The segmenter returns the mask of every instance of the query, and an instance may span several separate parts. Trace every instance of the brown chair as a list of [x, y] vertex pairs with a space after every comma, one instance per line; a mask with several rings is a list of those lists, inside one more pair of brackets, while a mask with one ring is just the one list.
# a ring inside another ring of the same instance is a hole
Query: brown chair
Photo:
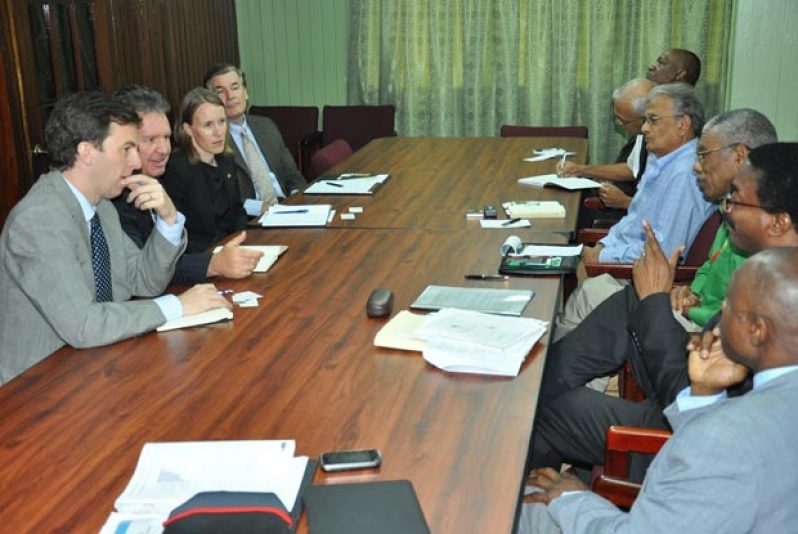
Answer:
[[372, 106], [361, 105], [357, 106], [323, 106], [323, 134], [324, 146], [338, 139], [344, 139], [355, 152], [373, 139], [385, 137], [391, 137], [397, 135], [394, 129], [395, 115], [395, 107], [391, 105], [384, 105]]
[[[717, 211], [705, 221], [693, 242], [683, 264], [676, 268], [675, 282], [687, 282], [693, 279], [697, 271], [705, 262], [721, 221], [720, 215]], [[632, 279], [632, 264], [585, 263], [584, 267], [588, 276], [596, 276], [607, 273], [616, 278], [627, 279]], [[579, 230], [577, 234], [577, 242], [584, 244], [595, 244], [608, 233], [608, 229], [592, 228]]]
[[613, 426], [608, 429], [606, 442], [605, 461], [602, 469], [594, 470], [592, 485], [593, 491], [611, 501], [617, 506], [627, 509], [631, 507], [641, 488], [640, 484], [628, 480], [629, 474], [629, 453], [656, 454], [673, 433], [663, 430], [635, 427]]
[[338, 139], [327, 145], [314, 154], [310, 163], [311, 171], [313, 179], [317, 178], [339, 163], [348, 158], [353, 152], [348, 143], [342, 139]]
[[295, 161], [299, 170], [305, 177], [309, 179], [309, 163], [310, 157], [321, 145], [321, 134], [318, 130], [319, 109], [314, 106], [251, 106], [249, 112], [255, 115], [268, 117], [274, 121], [281, 133], [285, 144]]
[[511, 125], [502, 125], [500, 129], [500, 137], [563, 137], [588, 138], [588, 126], [533, 126]]

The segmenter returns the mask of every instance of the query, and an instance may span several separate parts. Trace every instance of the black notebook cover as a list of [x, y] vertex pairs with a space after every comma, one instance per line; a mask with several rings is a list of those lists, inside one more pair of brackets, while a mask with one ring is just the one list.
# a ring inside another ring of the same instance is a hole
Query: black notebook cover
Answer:
[[[535, 256], [531, 257], [508, 254], [502, 258], [499, 268], [499, 273], [503, 274], [518, 275], [547, 275], [566, 274], [575, 272], [580, 260], [580, 256]], [[523, 243], [524, 246], [535, 244], [536, 243]]]
[[426, 534], [430, 532], [411, 482], [406, 480], [353, 484], [339, 484], [312, 486], [305, 491], [304, 499], [308, 515], [310, 534]]

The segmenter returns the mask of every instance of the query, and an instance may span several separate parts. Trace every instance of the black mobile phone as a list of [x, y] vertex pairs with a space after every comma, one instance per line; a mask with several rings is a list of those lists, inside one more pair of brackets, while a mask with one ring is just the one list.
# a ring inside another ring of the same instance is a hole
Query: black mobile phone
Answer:
[[364, 450], [356, 450], [322, 453], [320, 456], [320, 465], [322, 470], [329, 472], [371, 468], [379, 466], [382, 460], [380, 452], [375, 449], [368, 449]]

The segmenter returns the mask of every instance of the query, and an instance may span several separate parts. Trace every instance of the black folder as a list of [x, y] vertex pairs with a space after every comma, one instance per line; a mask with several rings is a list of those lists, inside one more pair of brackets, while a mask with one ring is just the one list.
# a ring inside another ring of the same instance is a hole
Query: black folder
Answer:
[[407, 480], [396, 480], [354, 484], [334, 484], [309, 487], [304, 496], [304, 500], [308, 515], [309, 533], [315, 534], [429, 534], [430, 530], [424, 517], [411, 482]]

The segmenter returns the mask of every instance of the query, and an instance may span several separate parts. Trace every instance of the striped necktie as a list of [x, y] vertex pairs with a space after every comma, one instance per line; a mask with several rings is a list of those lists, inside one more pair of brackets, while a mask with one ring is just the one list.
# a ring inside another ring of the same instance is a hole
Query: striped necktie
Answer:
[[95, 285], [97, 302], [109, 302], [113, 300], [112, 284], [111, 279], [111, 263], [108, 245], [105, 237], [98, 214], [96, 212], [91, 221], [91, 228], [90, 237], [92, 252], [92, 263]]
[[258, 147], [246, 131], [242, 131], [241, 136], [244, 156], [251, 173], [251, 178], [261, 200], [267, 205], [277, 204], [277, 195], [275, 190], [267, 167]]

